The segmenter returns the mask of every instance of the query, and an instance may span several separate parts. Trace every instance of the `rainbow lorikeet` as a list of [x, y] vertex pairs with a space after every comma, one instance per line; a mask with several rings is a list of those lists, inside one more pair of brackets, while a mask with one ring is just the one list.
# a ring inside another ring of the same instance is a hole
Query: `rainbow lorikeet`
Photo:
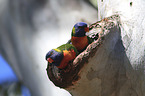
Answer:
[[75, 58], [78, 54], [78, 52], [76, 48], [71, 44], [64, 44], [55, 49], [50, 50], [46, 55], [46, 60], [50, 63], [48, 64], [52, 64], [56, 66], [57, 68], [62, 69], [66, 67], [70, 61], [74, 60]]
[[89, 27], [87, 27], [87, 24], [83, 22], [78, 22], [80, 23], [76, 23], [73, 28], [72, 31], [71, 35], [71, 39], [72, 45], [74, 45], [79, 52], [81, 52], [86, 49], [87, 46], [91, 43], [92, 43], [92, 42], [91, 38], [86, 35], [86, 32], [89, 32]]

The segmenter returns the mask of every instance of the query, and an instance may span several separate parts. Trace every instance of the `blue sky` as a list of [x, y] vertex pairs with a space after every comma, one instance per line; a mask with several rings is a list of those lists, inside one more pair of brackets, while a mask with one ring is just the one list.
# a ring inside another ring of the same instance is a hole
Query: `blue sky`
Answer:
[[1, 54], [0, 57], [0, 84], [7, 82], [14, 82], [18, 81], [18, 80], [14, 72], [10, 66], [4, 59]]
[[[0, 85], [4, 83], [18, 82], [16, 81], [18, 81], [17, 77], [11, 67], [6, 61], [6, 59], [5, 61], [1, 54], [0, 53]], [[22, 85], [21, 88], [23, 96], [30, 96], [30, 92], [29, 92], [28, 88]]]

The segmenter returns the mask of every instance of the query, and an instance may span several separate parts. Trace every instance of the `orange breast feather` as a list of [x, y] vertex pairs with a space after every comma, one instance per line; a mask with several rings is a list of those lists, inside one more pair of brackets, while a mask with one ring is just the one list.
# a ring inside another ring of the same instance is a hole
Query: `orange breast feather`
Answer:
[[75, 60], [76, 54], [76, 52], [72, 49], [70, 50], [63, 50], [63, 54], [64, 56], [60, 64], [61, 65], [57, 67], [62, 69], [66, 67], [70, 60], [71, 62], [74, 58]]
[[85, 47], [86, 49], [87, 44], [88, 46], [88, 41], [87, 36], [81, 37], [76, 37], [72, 36], [71, 40], [73, 45], [75, 46], [78, 51], [82, 51]]

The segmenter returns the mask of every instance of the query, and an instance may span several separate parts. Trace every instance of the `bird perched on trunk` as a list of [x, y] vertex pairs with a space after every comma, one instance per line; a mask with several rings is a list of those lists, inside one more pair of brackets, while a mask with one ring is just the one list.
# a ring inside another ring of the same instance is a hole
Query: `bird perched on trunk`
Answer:
[[76, 48], [71, 44], [64, 44], [55, 49], [50, 50], [46, 55], [46, 60], [50, 63], [48, 64], [52, 64], [56, 66], [57, 68], [62, 69], [66, 67], [70, 61], [74, 60], [75, 58], [78, 54], [78, 52]]
[[78, 22], [80, 23], [76, 23], [73, 28], [72, 31], [71, 36], [71, 40], [72, 44], [76, 47], [76, 49], [80, 52], [84, 51], [89, 44], [93, 42], [92, 41], [87, 35], [86, 37], [86, 32], [89, 32], [89, 27], [87, 27], [87, 24], [83, 22]]

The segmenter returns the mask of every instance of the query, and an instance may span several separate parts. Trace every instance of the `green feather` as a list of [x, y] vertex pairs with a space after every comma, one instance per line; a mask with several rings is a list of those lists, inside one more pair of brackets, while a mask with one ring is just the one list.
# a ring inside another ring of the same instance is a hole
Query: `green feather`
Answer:
[[71, 36], [75, 36], [73, 35], [77, 32], [75, 32], [75, 27], [73, 27], [72, 31]]
[[55, 48], [57, 49], [53, 49], [56, 51], [60, 53], [61, 51], [62, 53], [62, 50]]
[[78, 52], [76, 48], [71, 44], [64, 44], [60, 46], [55, 49], [59, 50], [63, 51], [61, 50], [66, 50], [73, 49], [76, 53], [78, 56]]

